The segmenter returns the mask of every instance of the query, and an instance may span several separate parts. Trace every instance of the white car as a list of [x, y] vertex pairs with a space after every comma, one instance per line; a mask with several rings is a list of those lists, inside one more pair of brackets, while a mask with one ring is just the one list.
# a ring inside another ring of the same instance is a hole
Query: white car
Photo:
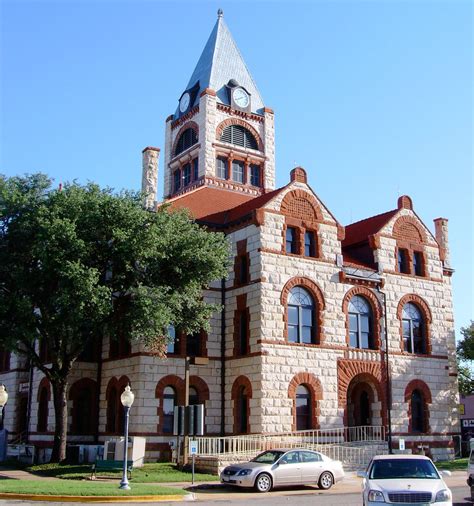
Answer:
[[381, 455], [373, 458], [366, 471], [357, 474], [363, 478], [363, 506], [395, 505], [406, 504], [421, 506], [433, 505], [438, 506], [452, 506], [452, 496], [451, 492], [442, 478], [441, 474], [448, 476], [452, 473], [448, 471], [438, 471], [432, 461], [428, 457], [417, 455]]

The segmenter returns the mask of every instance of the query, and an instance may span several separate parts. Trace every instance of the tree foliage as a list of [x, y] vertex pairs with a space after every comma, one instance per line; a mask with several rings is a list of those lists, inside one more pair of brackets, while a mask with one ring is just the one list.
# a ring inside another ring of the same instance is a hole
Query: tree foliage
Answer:
[[[66, 408], [55, 403], [64, 403], [68, 376], [74, 362], [89, 343], [106, 335], [140, 341], [157, 354], [163, 353], [166, 343], [167, 328], [171, 325], [191, 333], [207, 327], [211, 313], [218, 308], [203, 302], [202, 289], [212, 281], [226, 276], [229, 253], [228, 245], [223, 235], [209, 232], [195, 224], [185, 211], [172, 211], [164, 205], [155, 213], [143, 209], [141, 195], [130, 192], [115, 193], [110, 189], [102, 189], [93, 183], [83, 186], [76, 183], [67, 184], [61, 189], [52, 189], [52, 183], [44, 174], [7, 178], [0, 175], [0, 339], [5, 348], [27, 356], [31, 363], [42, 371], [52, 384], [56, 411], [56, 433]], [[41, 344], [47, 347], [50, 360], [46, 365], [38, 352]], [[56, 438], [53, 457], [60, 461], [64, 456], [61, 450], [56, 456]], [[65, 445], [65, 429], [61, 426], [60, 442]]]
[[458, 372], [459, 392], [464, 395], [469, 395], [474, 393], [474, 377], [472, 369], [472, 362], [474, 359], [474, 323], [472, 320], [469, 327], [461, 328], [461, 333], [463, 337], [458, 343], [457, 348]]

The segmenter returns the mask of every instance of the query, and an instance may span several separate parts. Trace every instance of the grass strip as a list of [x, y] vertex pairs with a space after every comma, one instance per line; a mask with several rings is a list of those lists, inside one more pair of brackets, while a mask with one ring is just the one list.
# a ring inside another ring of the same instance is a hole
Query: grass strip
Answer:
[[[173, 463], [151, 463], [139, 468], [135, 468], [132, 473], [130, 483], [156, 483], [179, 482], [191, 482], [192, 474], [188, 471], [180, 471]], [[90, 478], [92, 464], [43, 464], [28, 467], [24, 470], [39, 476], [53, 477], [70, 480], [80, 480]], [[219, 477], [215, 475], [199, 473], [195, 473], [195, 482], [212, 481], [219, 481]], [[110, 472], [99, 471], [97, 476], [102, 477], [121, 478], [121, 471], [115, 472]]]
[[32, 480], [22, 480], [6, 479], [0, 481], [0, 493], [28, 494], [49, 495], [78, 496], [126, 496], [149, 495], [183, 495], [187, 492], [179, 488], [141, 484], [131, 485], [131, 490], [120, 490], [118, 482], [111, 483], [95, 482], [66, 481], [56, 480], [42, 480], [38, 481]]
[[461, 458], [463, 459], [458, 459], [450, 461], [441, 461], [435, 462], [435, 464], [438, 470], [443, 470], [456, 471], [458, 470], [467, 471], [468, 462], [468, 458]]

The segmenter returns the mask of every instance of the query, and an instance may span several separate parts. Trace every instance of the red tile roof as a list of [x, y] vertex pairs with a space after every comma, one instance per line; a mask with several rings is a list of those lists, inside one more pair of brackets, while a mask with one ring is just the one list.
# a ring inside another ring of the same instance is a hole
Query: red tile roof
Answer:
[[218, 225], [223, 225], [237, 220], [262, 207], [270, 200], [279, 193], [282, 189], [275, 190], [263, 195], [256, 197], [228, 190], [209, 187], [202, 187], [165, 202], [175, 209], [188, 208], [195, 220]]
[[255, 200], [254, 196], [227, 190], [202, 186], [194, 190], [172, 199], [167, 200], [164, 204], [169, 204], [172, 208], [177, 209], [187, 208], [195, 220], [202, 220], [208, 216], [227, 211], [248, 201]]
[[399, 210], [395, 209], [382, 214], [378, 215], [350, 224], [345, 227], [345, 238], [342, 243], [342, 248], [362, 242], [367, 241], [369, 236], [378, 232]]

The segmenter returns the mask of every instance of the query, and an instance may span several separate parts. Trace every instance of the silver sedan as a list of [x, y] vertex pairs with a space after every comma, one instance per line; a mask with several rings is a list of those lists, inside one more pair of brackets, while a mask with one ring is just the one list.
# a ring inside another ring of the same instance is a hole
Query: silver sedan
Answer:
[[225, 468], [220, 475], [221, 482], [225, 484], [242, 487], [253, 487], [260, 492], [268, 492], [274, 487], [289, 486], [305, 484], [317, 484], [322, 489], [328, 489], [335, 483], [343, 479], [344, 473], [341, 462], [333, 460], [319, 452], [303, 449], [274, 449], [263, 452], [249, 462], [232, 465]]

